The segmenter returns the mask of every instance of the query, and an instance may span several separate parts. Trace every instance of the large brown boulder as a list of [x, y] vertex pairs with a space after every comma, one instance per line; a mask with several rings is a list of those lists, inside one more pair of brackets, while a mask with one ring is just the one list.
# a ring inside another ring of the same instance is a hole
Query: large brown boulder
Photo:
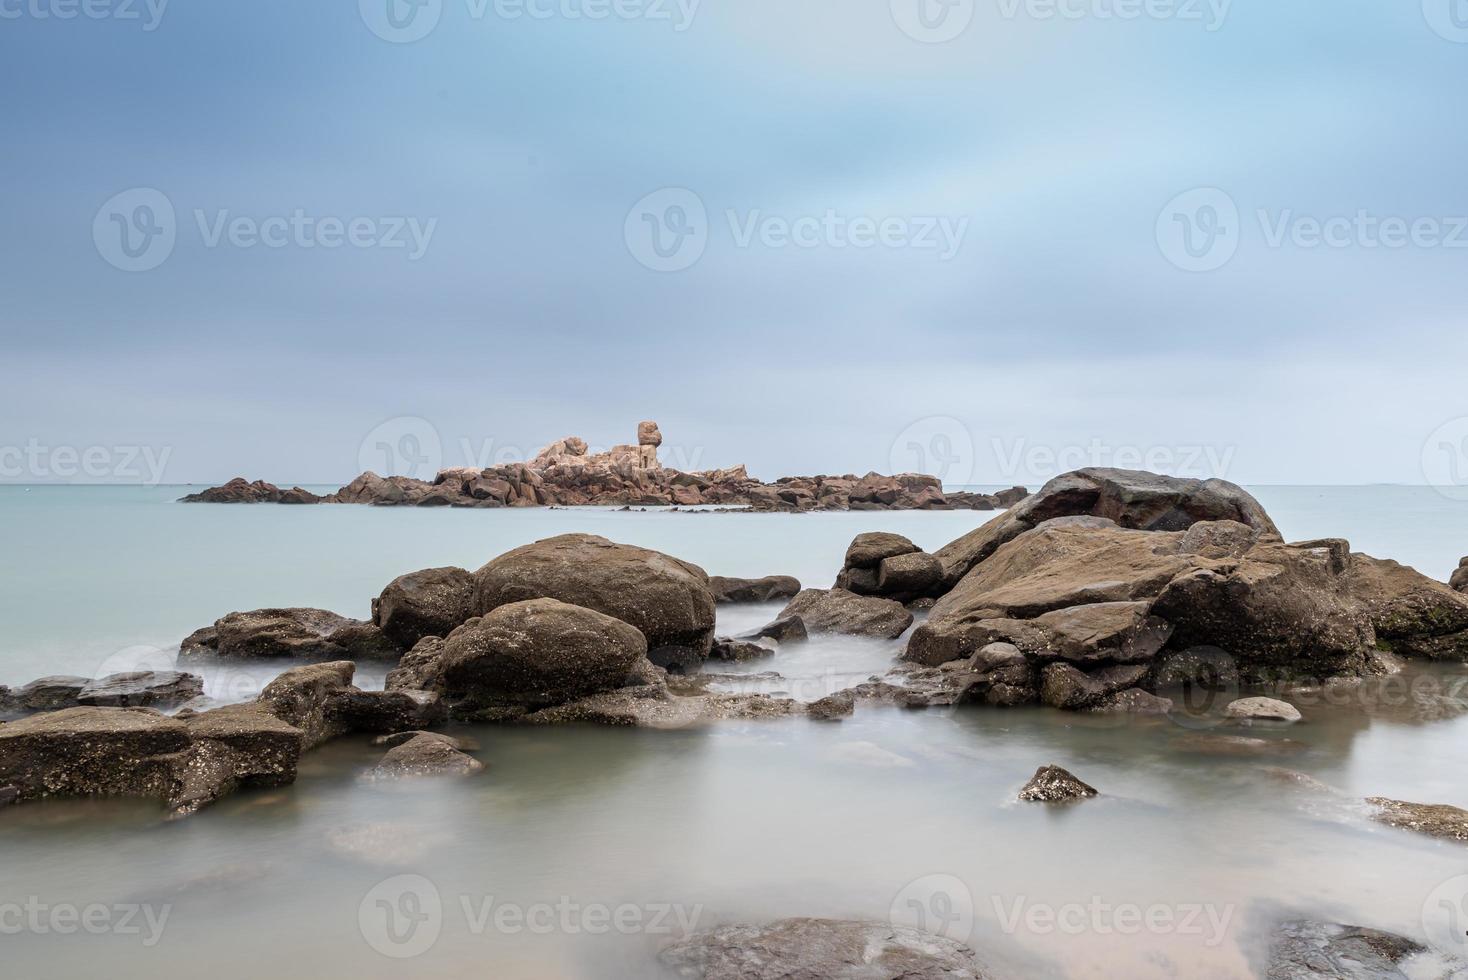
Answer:
[[1349, 556], [1349, 589], [1352, 597], [1367, 611], [1380, 644], [1393, 652], [1408, 656], [1433, 659], [1468, 660], [1468, 596], [1397, 562], [1354, 553]]
[[706, 660], [714, 639], [715, 605], [707, 574], [698, 566], [649, 549], [617, 543], [590, 534], [566, 534], [526, 545], [494, 559], [474, 573], [474, 608], [482, 616], [506, 604], [546, 597], [600, 612], [634, 626], [646, 637], [649, 658], [660, 666], [684, 669]]
[[521, 711], [563, 704], [592, 694], [624, 686], [647, 653], [647, 642], [640, 631], [624, 622], [594, 610], [553, 599], [534, 599], [498, 606], [484, 616], [469, 621], [448, 636], [434, 668], [436, 689], [457, 705], [457, 714], [468, 715], [479, 709]]
[[444, 636], [474, 615], [473, 600], [473, 578], [467, 570], [455, 567], [441, 567], [412, 572], [394, 579], [373, 603], [373, 622], [392, 641], [404, 650], [410, 649], [425, 636]]
[[246, 659], [289, 659], [307, 661], [326, 661], [348, 659], [396, 659], [402, 651], [373, 624], [341, 616], [328, 610], [309, 608], [270, 608], [244, 612], [233, 612], [192, 634], [181, 642], [180, 655], [184, 657], [212, 657]]
[[148, 708], [77, 707], [41, 714], [0, 726], [0, 786], [16, 786], [21, 800], [50, 796], [110, 795], [170, 798], [176, 789], [176, 758], [190, 747], [186, 724]]
[[806, 589], [799, 593], [779, 614], [780, 619], [797, 615], [811, 632], [825, 632], [896, 639], [913, 623], [913, 615], [899, 603], [888, 599], [858, 595], [843, 589]]
[[1271, 535], [1279, 532], [1259, 502], [1239, 486], [1223, 480], [1180, 479], [1146, 472], [1108, 468], [1087, 468], [1059, 476], [994, 519], [935, 552], [945, 567], [944, 585], [950, 588], [1005, 543], [1050, 519], [1067, 516], [1091, 516], [1109, 519], [1122, 527], [1142, 530], [1181, 531], [1200, 521], [1235, 521]]

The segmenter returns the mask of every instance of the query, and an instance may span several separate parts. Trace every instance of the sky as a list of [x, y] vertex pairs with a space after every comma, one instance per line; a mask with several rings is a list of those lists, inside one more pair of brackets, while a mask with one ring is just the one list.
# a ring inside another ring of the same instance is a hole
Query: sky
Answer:
[[1468, 89], [1468, 0], [515, 0], [171, 0], [0, 0], [0, 481], [344, 483], [364, 468], [405, 473], [523, 458], [570, 433], [601, 447], [634, 439], [639, 419], [661, 423], [664, 462], [696, 469], [744, 463], [758, 476], [924, 469], [951, 483], [1032, 483], [1079, 465], [1125, 465], [1253, 483], [1468, 482]]

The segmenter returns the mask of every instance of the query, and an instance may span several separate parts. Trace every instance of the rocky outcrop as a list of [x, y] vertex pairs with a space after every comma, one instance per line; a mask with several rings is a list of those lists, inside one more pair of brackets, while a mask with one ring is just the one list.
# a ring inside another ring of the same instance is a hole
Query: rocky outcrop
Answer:
[[802, 589], [799, 580], [791, 576], [771, 575], [755, 579], [710, 576], [708, 584], [717, 604], [765, 602], [791, 598]]
[[807, 708], [808, 715], [813, 719], [823, 721], [838, 721], [846, 717], [850, 717], [854, 712], [855, 698], [851, 691], [841, 691], [814, 701]]
[[782, 644], [808, 640], [808, 631], [803, 620], [797, 615], [785, 615], [756, 630], [735, 638], [740, 640], [757, 641], [763, 639], [770, 639]]
[[684, 939], [665, 948], [659, 959], [676, 976], [706, 980], [900, 980], [981, 980], [983, 975], [971, 949], [955, 941], [909, 927], [874, 922], [805, 918], [792, 918], [760, 926], [730, 925]]
[[400, 649], [409, 650], [425, 636], [444, 636], [474, 615], [473, 596], [473, 578], [467, 570], [455, 567], [441, 567], [412, 572], [394, 579], [372, 604], [373, 624]]
[[1458, 567], [1452, 574], [1449, 580], [1449, 586], [1460, 593], [1468, 593], [1468, 557], [1464, 557], [1460, 562]]
[[858, 535], [848, 548], [841, 572], [837, 576], [836, 587], [860, 595], [886, 598], [903, 603], [930, 597], [935, 594], [943, 579], [943, 566], [936, 557], [927, 554], [905, 537], [893, 533], [877, 532]]
[[1432, 976], [1442, 979], [1460, 975], [1455, 968], [1446, 973], [1406, 973], [1401, 967], [1411, 958], [1427, 951], [1426, 947], [1403, 936], [1368, 928], [1300, 919], [1280, 923], [1272, 934], [1265, 963], [1258, 974], [1272, 980], [1320, 980], [1325, 977], [1346, 980], [1403, 980], [1408, 976]]
[[1068, 771], [1058, 766], [1047, 765], [1039, 768], [1031, 779], [1019, 792], [1018, 800], [1028, 802], [1069, 802], [1096, 796], [1097, 790], [1085, 783]]
[[847, 590], [837, 589], [806, 589], [799, 593], [779, 614], [780, 619], [797, 615], [810, 631], [896, 639], [913, 623], [913, 615], [899, 603], [888, 599], [861, 596]]
[[319, 503], [323, 498], [298, 486], [285, 490], [264, 481], [249, 482], [240, 476], [222, 485], [182, 497], [182, 502], [229, 503], [263, 503], [308, 504]]
[[1352, 597], [1367, 611], [1380, 646], [1400, 655], [1441, 660], [1468, 661], [1468, 596], [1396, 562], [1354, 553], [1349, 555], [1348, 583]]
[[726, 662], [746, 662], [771, 656], [776, 652], [775, 646], [747, 640], [728, 638], [716, 638], [711, 651], [711, 659]]
[[965, 492], [945, 493], [938, 478], [920, 474], [785, 477], [770, 485], [751, 478], [743, 465], [704, 471], [683, 471], [663, 467], [657, 455], [663, 436], [654, 421], [639, 423], [637, 444], [615, 446], [604, 452], [592, 452], [584, 439], [572, 436], [553, 442], [528, 462], [484, 467], [457, 467], [441, 470], [432, 481], [364, 473], [336, 492], [321, 498], [297, 487], [287, 492], [267, 483], [248, 483], [242, 479], [182, 498], [189, 502], [347, 503], [398, 506], [500, 507], [606, 505], [736, 506], [768, 511], [922, 509], [962, 509], [991, 510], [1025, 494], [1022, 487], [995, 496]]
[[389, 782], [430, 777], [460, 777], [472, 775], [483, 770], [484, 765], [463, 751], [458, 740], [448, 736], [429, 732], [415, 732], [406, 738], [396, 741], [380, 761], [361, 778], [369, 782]]
[[310, 608], [273, 608], [231, 613], [185, 638], [180, 647], [181, 657], [215, 657], [233, 659], [289, 659], [307, 661], [325, 661], [347, 659], [395, 659], [403, 652], [373, 624], [348, 618], [326, 610]]
[[1388, 825], [1443, 839], [1468, 842], [1468, 811], [1453, 806], [1438, 804], [1421, 804], [1379, 797], [1368, 798], [1367, 803], [1377, 808], [1372, 818]]
[[508, 552], [483, 566], [474, 575], [474, 609], [481, 616], [501, 606], [530, 599], [550, 598], [600, 612], [635, 627], [646, 638], [648, 657], [659, 666], [686, 670], [703, 662], [709, 654], [714, 636], [715, 605], [706, 574], [700, 567], [655, 551], [616, 543], [592, 534], [568, 534], [539, 541]]
[[95, 679], [66, 676], [40, 678], [12, 692], [7, 689], [0, 690], [0, 714], [19, 715], [81, 706], [102, 707], [147, 707], [170, 708], [179, 706], [203, 694], [203, 680], [196, 675], [173, 671], [134, 671], [114, 674]]

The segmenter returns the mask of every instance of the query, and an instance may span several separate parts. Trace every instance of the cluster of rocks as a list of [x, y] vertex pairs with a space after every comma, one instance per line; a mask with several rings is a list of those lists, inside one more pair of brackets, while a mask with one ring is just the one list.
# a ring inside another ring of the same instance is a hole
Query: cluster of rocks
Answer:
[[1341, 538], [1287, 544], [1255, 498], [1224, 480], [1182, 480], [1131, 471], [1092, 468], [1061, 476], [1004, 514], [927, 557], [888, 536], [865, 536], [854, 543], [840, 582], [848, 588], [883, 593], [912, 595], [903, 578], [888, 570], [890, 562], [912, 562], [911, 579], [936, 600], [926, 620], [913, 631], [903, 655], [919, 688], [926, 684], [937, 704], [973, 701], [1002, 705], [1041, 703], [1060, 708], [1098, 710], [1164, 710], [1154, 693], [1193, 681], [1230, 685], [1310, 678], [1358, 677], [1388, 670], [1389, 654], [1454, 660], [1468, 659], [1468, 597], [1405, 566], [1353, 552]]
[[173, 671], [135, 671], [114, 674], [95, 679], [72, 676], [51, 676], [38, 679], [14, 690], [0, 685], [0, 718], [11, 718], [43, 711], [52, 711], [75, 707], [145, 707], [166, 708], [179, 707], [203, 694], [203, 679], [195, 675]]
[[317, 495], [297, 487], [285, 490], [263, 481], [249, 482], [242, 478], [183, 497], [186, 502], [233, 503], [342, 503], [398, 506], [515, 507], [605, 505], [632, 506], [734, 506], [763, 511], [930, 509], [990, 510], [1010, 506], [1027, 496], [1022, 486], [991, 495], [959, 491], [945, 493], [938, 478], [921, 474], [784, 477], [768, 485], [749, 476], [744, 465], [705, 471], [683, 471], [661, 466], [657, 452], [663, 438], [655, 422], [645, 421], [638, 426], [638, 443], [592, 454], [586, 440], [573, 436], [556, 441], [527, 462], [484, 467], [458, 467], [441, 470], [432, 481], [365, 472], [331, 495]]

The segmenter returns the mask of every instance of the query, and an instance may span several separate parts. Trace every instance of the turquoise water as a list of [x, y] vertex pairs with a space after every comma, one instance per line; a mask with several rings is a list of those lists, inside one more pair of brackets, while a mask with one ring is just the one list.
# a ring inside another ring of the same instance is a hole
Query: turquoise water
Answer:
[[[669, 927], [815, 915], [923, 921], [971, 941], [1002, 977], [1257, 977], [1267, 916], [1281, 909], [1426, 937], [1443, 893], [1468, 866], [1468, 849], [1370, 823], [1361, 798], [1372, 795], [1468, 806], [1458, 764], [1468, 746], [1468, 715], [1427, 722], [1415, 707], [1365, 695], [1340, 704], [1299, 699], [1306, 721], [1286, 732], [1247, 730], [1287, 753], [1256, 758], [1201, 755], [1188, 746], [1196, 732], [1169, 721], [1090, 718], [1041, 709], [921, 711], [866, 706], [840, 725], [793, 719], [664, 732], [587, 728], [467, 730], [487, 771], [467, 781], [399, 788], [364, 785], [356, 777], [381, 755], [365, 738], [345, 738], [305, 757], [295, 786], [234, 796], [183, 823], [161, 824], [156, 806], [128, 801], [50, 801], [0, 812], [0, 924], [15, 905], [141, 907], [169, 916], [151, 945], [149, 933], [61, 934], [44, 929], [3, 936], [4, 975], [30, 978], [135, 977], [284, 975], [629, 980], [660, 976], [652, 960]], [[830, 584], [850, 537], [863, 530], [896, 530], [933, 549], [989, 516], [965, 512], [778, 515], [174, 505], [180, 488], [0, 488], [0, 537], [8, 546], [0, 683], [56, 672], [90, 673], [161, 648], [229, 610], [276, 604], [320, 605], [360, 617], [386, 581], [412, 568], [453, 563], [473, 568], [513, 545], [576, 529], [669, 551], [723, 574], [793, 573], [810, 585]], [[1468, 548], [1468, 509], [1425, 488], [1261, 488], [1255, 491], [1290, 538], [1345, 535], [1358, 547], [1445, 577]], [[750, 683], [808, 698], [883, 671], [900, 649], [897, 642], [823, 638], [741, 669], [782, 675]], [[1097, 903], [1206, 914], [1199, 928], [1121, 935], [1103, 917], [1063, 931], [1014, 920], [1015, 910], [1088, 907]], [[1103, 795], [1064, 812], [1014, 803], [1014, 793], [1039, 764], [1065, 764]], [[1468, 691], [1468, 672], [1456, 667], [1411, 668], [1433, 691]], [[623, 909], [641, 917], [630, 931], [588, 929], [587, 911]], [[385, 908], [424, 913], [427, 932], [385, 933]], [[492, 918], [496, 907], [528, 914], [560, 905], [544, 931]], [[720, 610], [723, 630], [756, 625], [776, 607]], [[1335, 791], [1305, 792], [1272, 771], [1275, 765], [1306, 772]], [[438, 909], [402, 903], [428, 886]]]

